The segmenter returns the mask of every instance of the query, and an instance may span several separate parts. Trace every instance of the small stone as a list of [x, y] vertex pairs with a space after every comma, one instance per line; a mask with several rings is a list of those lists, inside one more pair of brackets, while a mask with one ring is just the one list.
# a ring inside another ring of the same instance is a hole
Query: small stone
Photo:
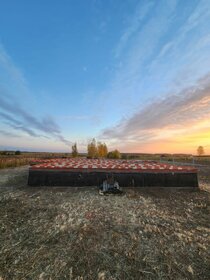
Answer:
[[105, 280], [105, 272], [99, 272], [98, 275], [98, 280]]
[[189, 265], [187, 270], [189, 271], [187, 272], [191, 272], [189, 273], [194, 274], [194, 272], [191, 265]]

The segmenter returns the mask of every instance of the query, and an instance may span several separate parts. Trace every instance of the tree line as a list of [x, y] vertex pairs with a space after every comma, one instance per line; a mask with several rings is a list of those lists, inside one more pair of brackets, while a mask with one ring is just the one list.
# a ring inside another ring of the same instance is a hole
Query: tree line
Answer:
[[[88, 143], [87, 148], [87, 158], [92, 158], [90, 159], [97, 158], [104, 158], [117, 159], [121, 158], [121, 155], [119, 151], [118, 150], [108, 151], [107, 145], [104, 143], [100, 142], [96, 142], [95, 138], [94, 138]], [[72, 146], [72, 157], [78, 157], [79, 153], [78, 154], [77, 143], [74, 143]]]
[[[120, 153], [117, 149], [109, 152], [106, 144], [101, 142], [96, 142], [95, 138], [94, 138], [88, 143], [87, 148], [87, 158], [110, 158], [117, 159], [121, 158], [121, 154]], [[78, 154], [77, 143], [74, 143], [72, 146], [72, 157], [78, 157], [79, 153]], [[203, 146], [199, 146], [197, 149], [197, 152], [198, 156], [201, 156], [205, 154], [204, 148]]]

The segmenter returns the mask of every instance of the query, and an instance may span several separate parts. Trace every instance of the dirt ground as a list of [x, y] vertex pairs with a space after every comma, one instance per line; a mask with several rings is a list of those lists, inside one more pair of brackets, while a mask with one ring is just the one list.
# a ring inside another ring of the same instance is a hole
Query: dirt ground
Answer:
[[210, 167], [202, 167], [199, 171], [200, 191], [180, 190], [172, 191], [159, 189], [155, 190], [133, 189], [125, 189], [125, 196], [99, 196], [96, 187], [88, 188], [38, 188], [27, 187], [28, 166], [17, 168], [0, 170], [0, 280], [47, 279], [69, 279], [73, 280], [96, 279], [104, 280], [143, 279], [209, 279], [210, 269]]

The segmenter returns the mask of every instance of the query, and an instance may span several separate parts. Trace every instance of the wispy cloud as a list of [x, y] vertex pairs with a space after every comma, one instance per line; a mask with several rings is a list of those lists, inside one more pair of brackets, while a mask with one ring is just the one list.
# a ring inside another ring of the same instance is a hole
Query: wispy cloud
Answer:
[[[136, 7], [136, 11], [133, 17], [133, 22], [130, 21], [124, 31], [115, 51], [117, 54], [116, 67], [112, 76], [113, 77], [106, 89], [101, 92], [96, 107], [107, 108], [113, 112], [113, 120], [115, 121], [127, 111], [133, 112], [138, 108], [144, 106], [158, 95], [163, 96], [172, 92], [179, 92], [186, 87], [194, 85], [198, 79], [207, 74], [210, 66], [209, 53], [210, 46], [208, 17], [210, 17], [210, 8], [207, 1], [192, 2], [192, 5], [183, 5], [181, 9], [180, 1], [160, 1], [154, 2], [150, 1]], [[104, 115], [108, 111], [104, 108]], [[150, 16], [147, 16], [149, 12]]]
[[10, 115], [6, 113], [2, 112], [0, 112], [0, 116], [4, 119], [13, 123], [17, 125], [20, 125], [22, 123], [19, 121], [15, 118], [14, 118]]
[[[177, 4], [177, 0], [173, 0], [169, 1], [159, 1], [155, 3], [145, 1], [145, 5], [142, 9], [141, 5], [137, 6], [134, 21], [129, 23], [123, 34], [116, 51], [118, 60], [116, 62], [116, 68], [114, 72], [113, 77], [107, 89], [102, 92], [99, 98], [100, 108], [109, 106], [110, 110], [115, 110], [119, 115], [123, 113], [125, 109], [133, 110], [138, 103], [143, 100], [146, 101], [146, 95], [141, 91], [146, 89], [147, 83], [151, 85], [151, 81], [148, 83], [148, 78], [151, 78], [151, 74], [148, 73], [147, 68], [159, 52], [160, 44], [162, 47], [162, 42], [169, 31], [173, 22]], [[146, 17], [147, 13], [154, 16]], [[119, 55], [122, 51], [122, 55], [120, 58]]]
[[[7, 112], [5, 113], [1, 113], [1, 116], [8, 119], [8, 118], [15, 123], [20, 122], [20, 121], [16, 119], [22, 119], [24, 122], [32, 127], [47, 133], [60, 133], [60, 130], [58, 126], [53, 120], [53, 119], [49, 117], [45, 117], [41, 120], [39, 120], [31, 114], [23, 109], [18, 103], [17, 100], [13, 99], [12, 101], [8, 101], [5, 97], [3, 92], [1, 90], [0, 103], [0, 108], [5, 111]], [[10, 115], [7, 114], [9, 113]]]
[[117, 59], [120, 55], [121, 55], [129, 40], [133, 37], [143, 24], [144, 23], [142, 23], [145, 18], [154, 4], [154, 2], [152, 1], [148, 1], [144, 3], [139, 3], [139, 5], [137, 5], [135, 14], [131, 17], [128, 24], [126, 29], [122, 32], [124, 33], [122, 34], [118, 44], [114, 52]]
[[150, 142], [150, 143], [160, 139], [166, 140], [167, 139], [171, 139], [175, 136], [189, 133], [189, 126], [192, 133], [200, 129], [205, 129], [210, 127], [209, 123], [206, 119], [210, 119], [210, 74], [197, 82], [197, 86], [187, 88], [178, 93], [169, 95], [162, 99], [157, 99], [143, 109], [137, 112], [129, 118], [123, 120], [114, 127], [105, 129], [102, 134], [102, 138], [116, 142], [123, 142], [124, 146], [134, 143], [143, 144]]
[[10, 77], [13, 81], [14, 82], [18, 82], [23, 88], [26, 84], [26, 80], [22, 72], [19, 68], [15, 66], [12, 59], [6, 51], [2, 44], [0, 42], [0, 67], [1, 67], [8, 73]]
[[[59, 127], [53, 119], [52, 117], [45, 117], [41, 120], [26, 111], [16, 102], [10, 102], [2, 95], [2, 97], [0, 97], [0, 108], [2, 111], [0, 112], [0, 116], [4, 119], [8, 121], [10, 121], [6, 123], [11, 127], [16, 130], [20, 130], [27, 133], [29, 135], [35, 137], [50, 137], [59, 140], [69, 146], [72, 142], [67, 140], [61, 133]], [[43, 136], [41, 133], [41, 135], [37, 133], [37, 130], [45, 134]]]
[[15, 138], [22, 137], [18, 134], [17, 134], [10, 132], [0, 129], [0, 134], [6, 136], [7, 137], [11, 137]]
[[15, 130], [23, 131], [24, 132], [30, 136], [35, 137], [40, 137], [42, 136], [36, 133], [36, 132], [29, 128], [25, 127], [22, 125], [15, 125], [9, 122], [4, 122], [6, 125], [14, 129]]
[[[19, 103], [19, 98], [14, 94], [12, 90], [1, 86], [0, 91], [0, 115], [2, 122], [4, 119], [4, 124], [16, 131], [21, 131], [33, 137], [41, 137], [54, 139], [60, 141], [69, 146], [73, 143], [67, 140], [61, 133], [60, 127], [58, 125], [51, 116], [44, 116], [43, 118], [39, 118], [35, 116], [31, 113], [22, 107]], [[0, 67], [2, 67], [4, 71], [12, 80], [20, 85], [20, 88], [26, 88], [26, 81], [21, 71], [16, 67], [11, 58], [3, 47], [4, 46], [0, 45]], [[8, 135], [17, 135], [9, 131], [8, 130]], [[5, 137], [7, 135], [4, 133]]]

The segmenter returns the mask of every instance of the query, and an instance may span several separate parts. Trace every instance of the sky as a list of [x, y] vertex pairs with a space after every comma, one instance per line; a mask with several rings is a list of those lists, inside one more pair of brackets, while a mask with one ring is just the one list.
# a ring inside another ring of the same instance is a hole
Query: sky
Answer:
[[79, 152], [85, 152], [88, 142], [93, 138], [106, 143], [109, 149], [117, 149], [124, 152], [159, 153], [195, 153], [198, 146], [203, 145], [206, 154], [210, 154], [210, 4], [210, 0], [102, 0], [53, 0], [38, 0], [34, 1], [20, 0], [1, 1], [0, 18], [0, 149], [8, 149], [34, 151], [70, 152], [72, 143], [77, 142]]

